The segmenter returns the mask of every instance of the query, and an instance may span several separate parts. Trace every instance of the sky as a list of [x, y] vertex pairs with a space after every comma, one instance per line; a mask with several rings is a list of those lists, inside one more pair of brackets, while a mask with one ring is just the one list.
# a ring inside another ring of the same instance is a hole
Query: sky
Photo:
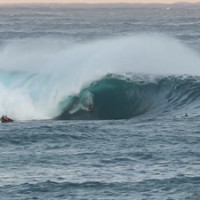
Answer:
[[192, 3], [199, 2], [200, 4], [200, 0], [0, 0], [0, 3], [4, 4], [13, 3], [170, 3], [183, 2], [187, 2]]

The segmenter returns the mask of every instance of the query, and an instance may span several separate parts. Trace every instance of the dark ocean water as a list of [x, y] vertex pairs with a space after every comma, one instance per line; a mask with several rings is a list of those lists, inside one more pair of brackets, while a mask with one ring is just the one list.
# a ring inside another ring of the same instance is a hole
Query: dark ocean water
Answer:
[[[14, 123], [0, 123], [0, 199], [7, 200], [19, 200], [102, 199], [171, 200], [176, 199], [200, 200], [200, 123], [200, 4], [178, 4], [176, 5], [102, 5], [97, 6], [81, 5], [36, 5], [0, 6], [0, 115], [5, 114], [14, 119]], [[88, 109], [90, 104], [94, 106], [92, 110]]]
[[199, 189], [200, 179], [199, 164], [199, 144], [200, 140], [198, 128], [200, 126], [198, 122], [199, 117], [191, 118], [181, 117], [173, 120], [165, 116], [156, 118], [140, 118], [131, 120], [111, 121], [97, 121], [93, 122], [87, 121], [61, 121], [19, 122], [11, 124], [2, 124], [1, 129], [1, 186], [0, 190], [2, 199], [116, 199], [198, 199], [200, 194]]

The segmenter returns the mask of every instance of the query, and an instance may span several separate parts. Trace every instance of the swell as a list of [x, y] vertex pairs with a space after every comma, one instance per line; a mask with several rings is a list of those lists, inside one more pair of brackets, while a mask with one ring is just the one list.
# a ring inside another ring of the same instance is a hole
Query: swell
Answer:
[[[34, 199], [39, 199], [35, 196], [51, 199], [53, 197], [57, 199], [63, 199], [69, 197], [74, 197], [74, 191], [78, 192], [79, 195], [87, 194], [93, 196], [94, 194], [97, 199], [99, 197], [96, 194], [96, 190], [103, 193], [101, 194], [106, 197], [110, 191], [114, 197], [119, 195], [117, 191], [123, 192], [120, 197], [123, 197], [123, 193], [128, 191], [132, 191], [130, 195], [135, 195], [142, 192], [143, 196], [147, 189], [152, 190], [156, 188], [158, 193], [162, 193], [168, 191], [173, 191], [172, 194], [175, 195], [175, 191], [178, 191], [186, 195], [191, 197], [194, 191], [200, 193], [193, 185], [200, 185], [200, 177], [198, 176], [194, 177], [180, 176], [170, 178], [162, 179], [149, 179], [140, 181], [130, 182], [110, 182], [88, 181], [80, 183], [72, 182], [61, 182], [47, 181], [36, 183], [37, 184], [26, 183], [18, 185], [7, 185], [0, 188], [0, 194], [6, 199], [9, 197], [15, 197], [15, 199], [24, 199], [28, 197], [32, 197]], [[187, 193], [184, 192], [187, 191]]]
[[[140, 115], [149, 114], [156, 114], [172, 112], [189, 109], [190, 108], [197, 108], [198, 106], [200, 95], [200, 77], [190, 76], [167, 76], [163, 77], [157, 76], [152, 78], [151, 76], [128, 74], [123, 75], [109, 74], [101, 79], [93, 82], [83, 88], [78, 95], [70, 96], [60, 103], [61, 113], [56, 119], [63, 120], [98, 120], [121, 119], [129, 119]], [[89, 108], [92, 104], [92, 109]]]

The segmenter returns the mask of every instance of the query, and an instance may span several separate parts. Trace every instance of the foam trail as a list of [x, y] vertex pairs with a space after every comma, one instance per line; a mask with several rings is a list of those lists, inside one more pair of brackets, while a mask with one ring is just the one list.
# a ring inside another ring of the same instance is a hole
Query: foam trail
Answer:
[[196, 52], [180, 43], [179, 41], [168, 37], [155, 34], [149, 35], [139, 35], [89, 42], [79, 44], [67, 41], [42, 39], [32, 39], [13, 41], [1, 47], [0, 52], [0, 67], [1, 71], [0, 82], [0, 92], [1, 96], [0, 105], [0, 114], [6, 114], [18, 119], [37, 119], [52, 118], [60, 113], [58, 104], [69, 95], [75, 93], [79, 92], [83, 85], [99, 78], [109, 73], [123, 73], [130, 72], [135, 73], [158, 74], [191, 74], [200, 75], [200, 57]]

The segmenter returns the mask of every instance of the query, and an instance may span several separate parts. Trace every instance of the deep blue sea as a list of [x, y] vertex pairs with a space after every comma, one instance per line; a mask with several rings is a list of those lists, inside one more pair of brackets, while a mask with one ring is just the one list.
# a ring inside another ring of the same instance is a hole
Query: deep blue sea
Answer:
[[111, 200], [200, 200], [200, 4], [148, 5], [109, 4], [96, 5], [72, 4], [66, 5], [52, 4], [34, 5], [0, 5], [0, 115], [6, 115], [15, 121], [11, 123], [0, 123], [0, 199], [5, 200]]

